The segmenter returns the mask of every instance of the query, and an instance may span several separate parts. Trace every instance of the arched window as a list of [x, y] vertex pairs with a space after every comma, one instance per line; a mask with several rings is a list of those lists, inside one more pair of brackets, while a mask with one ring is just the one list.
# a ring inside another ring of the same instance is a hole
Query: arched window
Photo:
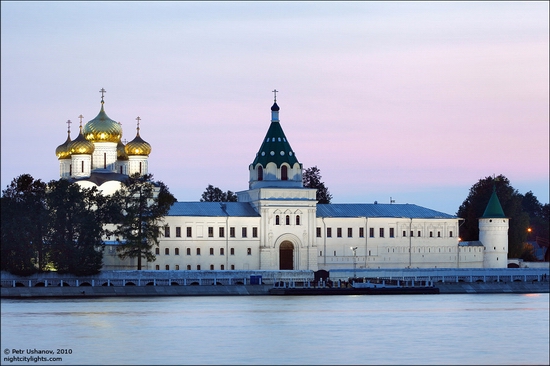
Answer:
[[139, 162], [139, 173], [142, 174], [142, 162]]
[[262, 166], [258, 166], [257, 172], [258, 176], [258, 181], [262, 181], [263, 179], [263, 170]]
[[106, 159], [107, 161], [106, 157], [106, 153], [104, 153], [104, 169], [106, 169]]
[[276, 215], [275, 222], [276, 225], [280, 225], [280, 220], [279, 215]]
[[288, 215], [286, 215], [285, 222], [286, 225], [290, 225], [290, 216]]
[[288, 180], [288, 169], [286, 165], [283, 165], [281, 168], [281, 180]]
[[298, 214], [296, 217], [296, 225], [300, 225], [300, 217]]
[[123, 174], [123, 168], [124, 167], [120, 166], [120, 174]]
[[81, 171], [84, 172], [84, 161], [81, 161]]

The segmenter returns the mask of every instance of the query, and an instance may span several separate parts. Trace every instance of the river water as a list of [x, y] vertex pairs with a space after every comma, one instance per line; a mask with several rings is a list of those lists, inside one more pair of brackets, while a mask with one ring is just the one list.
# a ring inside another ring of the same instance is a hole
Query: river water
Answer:
[[549, 364], [549, 294], [463, 294], [457, 295], [305, 296], [281, 296], [166, 297], [30, 300], [1, 300], [1, 332], [2, 364], [42, 364], [46, 365], [79, 364], [307, 364], [435, 364], [439, 365], [454, 364]]

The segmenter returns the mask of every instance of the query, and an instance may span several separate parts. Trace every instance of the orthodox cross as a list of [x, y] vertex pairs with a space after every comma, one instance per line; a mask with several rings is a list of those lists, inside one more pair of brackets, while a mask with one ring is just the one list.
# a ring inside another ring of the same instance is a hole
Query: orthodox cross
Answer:
[[68, 126], [68, 131], [70, 134], [70, 124], [71, 124], [73, 123], [69, 120], [66, 122]]
[[80, 126], [82, 126], [82, 119], [85, 118], [81, 115], [78, 116], [78, 117], [80, 120]]
[[275, 88], [272, 92], [274, 93], [274, 102], [276, 102], [276, 93], [278, 92]]
[[141, 118], [139, 116], [136, 118], [137, 122], [137, 128], [139, 131], [139, 126]]
[[105, 92], [106, 94], [106, 91], [103, 87], [100, 91], [100, 92], [102, 95], [101, 97], [102, 99], [103, 102], [104, 94]]

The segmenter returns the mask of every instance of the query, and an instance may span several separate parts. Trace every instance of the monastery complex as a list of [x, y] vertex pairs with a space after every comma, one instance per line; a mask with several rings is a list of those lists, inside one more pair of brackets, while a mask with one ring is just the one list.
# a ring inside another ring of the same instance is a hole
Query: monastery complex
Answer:
[[[280, 109], [275, 98], [266, 134], [261, 141], [259, 151], [251, 153], [247, 190], [237, 192], [238, 202], [175, 202], [164, 220], [164, 233], [156, 250], [156, 261], [144, 263], [143, 268], [151, 270], [319, 270], [362, 268], [380, 269], [391, 268], [507, 268], [508, 220], [494, 191], [484, 214], [479, 220], [480, 235], [478, 242], [461, 242], [458, 236], [461, 218], [412, 204], [359, 203], [355, 204], [319, 204], [316, 199], [316, 190], [303, 187], [302, 176], [303, 167], [293, 150], [279, 120]], [[97, 186], [105, 194], [111, 194], [117, 190], [128, 176], [135, 173], [148, 174], [148, 159], [153, 148], [140, 136], [139, 117], [135, 139], [123, 144], [121, 124], [109, 118], [104, 110], [103, 88], [99, 115], [82, 126], [80, 115], [80, 134], [72, 141], [69, 128], [67, 140], [56, 149], [61, 177], [85, 187]], [[137, 259], [119, 260], [116, 251], [117, 241], [105, 237], [104, 270], [127, 270], [136, 268]]]

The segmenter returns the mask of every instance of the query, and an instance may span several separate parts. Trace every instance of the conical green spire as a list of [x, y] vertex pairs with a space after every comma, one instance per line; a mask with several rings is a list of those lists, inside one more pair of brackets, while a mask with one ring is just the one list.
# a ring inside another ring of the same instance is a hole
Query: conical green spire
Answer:
[[[272, 121], [257, 155], [252, 164], [254, 166], [259, 163], [265, 168], [269, 162], [274, 162], [278, 168], [284, 163], [288, 163], [291, 167], [298, 162], [290, 145], [287, 140], [279, 121], [277, 116], [273, 117]], [[275, 102], [272, 108], [272, 112], [278, 112], [279, 108]]]
[[482, 218], [504, 218], [506, 217], [504, 213], [500, 202], [496, 193], [496, 186], [493, 186], [493, 191]]

